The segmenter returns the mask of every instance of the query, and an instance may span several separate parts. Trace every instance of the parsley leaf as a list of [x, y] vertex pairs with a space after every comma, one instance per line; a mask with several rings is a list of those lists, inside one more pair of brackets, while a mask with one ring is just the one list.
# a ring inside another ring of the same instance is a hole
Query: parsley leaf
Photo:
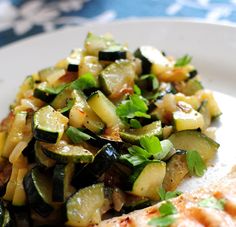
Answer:
[[128, 150], [131, 155], [136, 156], [142, 156], [147, 159], [148, 158], [151, 156], [146, 150], [138, 146], [134, 145], [130, 147], [129, 146]]
[[167, 193], [163, 187], [161, 187], [158, 192], [159, 195], [162, 201], [177, 197], [178, 196], [182, 194], [182, 192], [178, 191], [167, 191]]
[[161, 227], [167, 227], [171, 225], [175, 220], [175, 217], [172, 215], [167, 215], [169, 216], [159, 217], [155, 217], [151, 219], [148, 223], [150, 225]]
[[161, 216], [164, 216], [172, 214], [176, 214], [177, 212], [177, 211], [174, 205], [169, 201], [168, 201], [164, 203], [160, 206], [159, 211]]
[[184, 55], [184, 56], [176, 60], [176, 62], [174, 66], [176, 67], [180, 67], [188, 65], [191, 61], [192, 59], [192, 57], [188, 55]]
[[203, 160], [198, 152], [193, 150], [192, 151], [190, 150], [191, 151], [187, 151], [186, 157], [187, 165], [191, 175], [195, 175], [200, 177], [201, 175], [202, 177], [206, 169], [206, 166]]
[[142, 127], [141, 123], [137, 120], [135, 119], [131, 119], [129, 123], [131, 124], [129, 125], [133, 128], [137, 128], [135, 129], [140, 128]]
[[140, 165], [147, 161], [147, 160], [144, 156], [140, 156], [128, 154], [125, 154], [120, 156], [120, 160], [125, 161], [123, 162], [128, 162], [130, 164], [135, 167]]
[[95, 78], [92, 73], [87, 73], [83, 75], [82, 75], [76, 80], [71, 83], [70, 86], [72, 89], [81, 90], [83, 90], [91, 88], [97, 87], [97, 82]]
[[148, 109], [147, 105], [142, 97], [136, 94], [132, 94], [134, 95], [129, 96], [129, 99], [124, 101], [116, 108], [116, 112], [118, 116], [122, 119], [138, 117], [141, 117], [150, 118], [150, 115], [146, 114], [146, 113]]
[[47, 87], [45, 88], [45, 92], [46, 92], [50, 94], [55, 94], [56, 95], [60, 93], [67, 85], [68, 84], [62, 84], [64, 85], [60, 85], [56, 87]]
[[[140, 146], [134, 145], [128, 148], [129, 154], [121, 155], [120, 159], [127, 162], [133, 166], [136, 166], [144, 163], [150, 161], [161, 160], [166, 157], [173, 148], [173, 144], [168, 140], [165, 140], [161, 141], [155, 136], [144, 136], [139, 140], [140, 144]], [[170, 195], [170, 191], [166, 194]]]
[[175, 214], [177, 214], [177, 210], [173, 204], [169, 201], [168, 201], [164, 203], [159, 207], [160, 217], [155, 217], [151, 219], [148, 223], [150, 225], [158, 226], [162, 227], [166, 227], [172, 224], [175, 220]]
[[209, 197], [209, 198], [201, 200], [198, 204], [200, 207], [204, 207], [217, 209], [220, 210], [224, 210], [225, 200], [223, 199], [217, 199], [214, 197]]
[[134, 89], [134, 93], [138, 95], [141, 95], [141, 89], [135, 84], [133, 88]]
[[148, 153], [152, 155], [156, 155], [156, 154], [161, 152], [162, 150], [161, 144], [159, 139], [155, 136], [149, 136], [151, 137], [145, 136], [140, 139], [140, 144], [147, 152], [148, 150]]
[[89, 135], [74, 127], [70, 126], [69, 127], [66, 131], [66, 135], [70, 138], [72, 142], [76, 144], [81, 142], [84, 141], [91, 139], [95, 139], [93, 137]]

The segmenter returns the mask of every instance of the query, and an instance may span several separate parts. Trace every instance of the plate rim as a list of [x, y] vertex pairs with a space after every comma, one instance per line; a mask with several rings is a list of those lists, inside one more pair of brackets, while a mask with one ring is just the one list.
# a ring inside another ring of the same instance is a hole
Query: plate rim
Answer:
[[113, 26], [125, 24], [148, 23], [165, 23], [172, 24], [170, 23], [177, 24], [189, 24], [206, 26], [215, 27], [226, 29], [231, 29], [236, 31], [236, 23], [231, 22], [227, 23], [218, 21], [207, 21], [203, 19], [199, 18], [192, 18], [188, 17], [184, 18], [180, 17], [173, 17], [169, 18], [165, 17], [147, 17], [139, 18], [133, 17], [135, 18], [122, 18], [116, 19], [112, 21], [106, 22], [89, 22], [83, 25], [73, 26], [65, 26], [48, 32], [44, 32], [36, 34], [34, 34], [22, 39], [14, 41], [1, 47], [0, 48], [0, 53], [3, 51], [7, 51], [7, 50], [15, 47], [16, 46], [23, 45], [33, 40], [44, 38], [51, 35], [59, 34], [64, 32], [71, 31], [79, 29], [83, 29], [103, 26], [106, 25], [115, 25]]

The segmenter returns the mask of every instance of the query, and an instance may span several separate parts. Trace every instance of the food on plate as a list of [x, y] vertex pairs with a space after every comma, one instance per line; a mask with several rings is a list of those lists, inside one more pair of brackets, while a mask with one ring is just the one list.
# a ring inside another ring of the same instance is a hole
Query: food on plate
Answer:
[[27, 77], [21, 86], [15, 100], [11, 105], [9, 114], [0, 124], [0, 172], [1, 176], [0, 225], [11, 224], [20, 226], [32, 223], [39, 225], [47, 224], [52, 225], [85, 226], [98, 224], [104, 219], [146, 207], [160, 200], [164, 191], [170, 196], [180, 194], [175, 190], [185, 177], [194, 176], [201, 177], [215, 156], [219, 145], [213, 138], [211, 124], [221, 113], [212, 92], [204, 89], [197, 70], [191, 63], [191, 57], [187, 55], [176, 59], [151, 46], [140, 46], [132, 53], [126, 45], [118, 43], [109, 35], [99, 36], [88, 32], [83, 49], [75, 49], [64, 59], [53, 66], [41, 70]]
[[202, 188], [192, 193], [185, 193], [176, 198], [166, 199], [164, 196], [167, 194], [163, 194], [163, 199], [164, 201], [144, 209], [137, 211], [135, 211], [129, 214], [103, 221], [98, 225], [101, 227], [109, 227], [114, 226], [118, 227], [125, 226], [129, 227], [140, 226], [144, 227], [159, 226], [189, 226], [193, 227], [208, 226], [218, 226], [231, 227], [236, 225], [236, 221], [235, 217], [236, 211], [236, 168], [234, 167], [229, 175], [219, 181], [217, 184], [211, 185], [206, 188]]

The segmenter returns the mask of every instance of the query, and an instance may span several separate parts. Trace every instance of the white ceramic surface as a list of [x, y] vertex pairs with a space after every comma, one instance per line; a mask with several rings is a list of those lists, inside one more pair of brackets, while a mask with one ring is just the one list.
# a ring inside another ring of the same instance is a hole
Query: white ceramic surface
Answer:
[[119, 21], [107, 24], [97, 25], [89, 25], [85, 27], [69, 28], [50, 33], [37, 36], [21, 41], [0, 49], [0, 118], [2, 118], [7, 114], [9, 105], [13, 100], [19, 86], [26, 76], [44, 67], [52, 65], [58, 60], [66, 56], [73, 48], [82, 46], [85, 37], [88, 31], [100, 34], [108, 32], [112, 33], [117, 40], [121, 42], [127, 42], [132, 50], [142, 44], [148, 44], [153, 45], [171, 55], [178, 57], [187, 53], [193, 57], [193, 63], [201, 74], [205, 87], [216, 91], [216, 97], [222, 110], [223, 114], [217, 124], [217, 141], [221, 144], [214, 166], [210, 167], [204, 177], [195, 179], [188, 179], [180, 188], [183, 190], [191, 190], [197, 188], [201, 185], [206, 184], [225, 175], [236, 162], [235, 133], [236, 125], [235, 121], [236, 113], [236, 27], [203, 23], [199, 22], [179, 21], [149, 19], [147, 20]]

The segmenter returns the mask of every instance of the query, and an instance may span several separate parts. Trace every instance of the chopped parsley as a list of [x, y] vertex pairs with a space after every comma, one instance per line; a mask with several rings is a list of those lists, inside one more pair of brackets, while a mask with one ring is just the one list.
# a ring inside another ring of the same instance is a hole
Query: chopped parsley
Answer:
[[206, 166], [203, 160], [198, 152], [193, 150], [189, 150], [191, 151], [187, 151], [186, 157], [187, 165], [191, 175], [199, 176], [199, 177], [203, 176], [206, 169]]
[[170, 200], [168, 199], [174, 198], [182, 194], [182, 192], [178, 191], [164, 191], [166, 190], [162, 187], [161, 187], [158, 192], [159, 195], [161, 200], [163, 201], [166, 200]]
[[176, 60], [175, 65], [173, 66], [178, 67], [180, 67], [188, 65], [191, 61], [192, 59], [192, 57], [188, 55], [184, 55], [184, 56]]
[[87, 73], [83, 75], [82, 75], [76, 80], [71, 83], [70, 86], [72, 89], [81, 90], [83, 90], [91, 88], [97, 87], [97, 82], [95, 78], [92, 73]]
[[158, 153], [162, 152], [162, 149], [161, 144], [157, 136], [145, 136], [140, 139], [140, 144], [141, 146], [134, 145], [128, 148], [129, 154], [121, 155], [121, 160], [124, 160], [131, 164], [132, 166], [136, 166], [155, 159], [156, 156], [157, 158]]
[[159, 207], [160, 216], [159, 217], [155, 217], [151, 219], [148, 223], [149, 225], [162, 227], [166, 227], [174, 223], [174, 222], [176, 218], [175, 214], [177, 214], [177, 210], [173, 204], [169, 201], [168, 201], [164, 203]]
[[225, 200], [223, 199], [217, 199], [214, 197], [210, 197], [205, 199], [204, 199], [199, 202], [198, 204], [200, 207], [204, 207], [211, 208], [219, 210], [224, 210]]
[[145, 136], [140, 139], [139, 144], [140, 142], [140, 146], [134, 145], [128, 148], [129, 154], [121, 155], [120, 159], [127, 162], [133, 166], [135, 166], [148, 162], [152, 161], [161, 160], [167, 156], [172, 148], [173, 148], [173, 144], [168, 140], [165, 140], [161, 141], [155, 136]]

